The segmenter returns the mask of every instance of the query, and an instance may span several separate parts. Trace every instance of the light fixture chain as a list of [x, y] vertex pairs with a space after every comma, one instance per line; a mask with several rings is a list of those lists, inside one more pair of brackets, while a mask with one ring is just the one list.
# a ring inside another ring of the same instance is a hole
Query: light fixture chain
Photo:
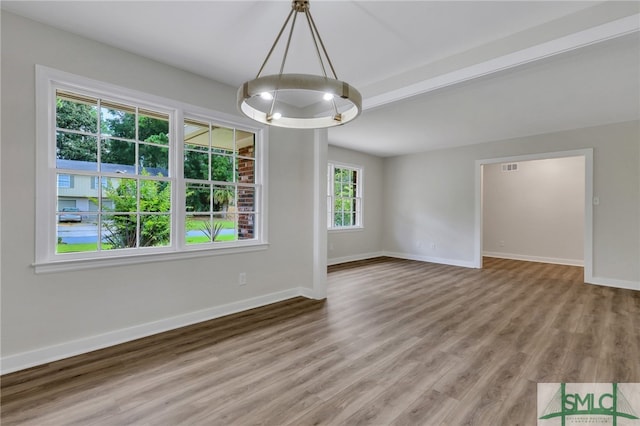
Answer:
[[312, 26], [310, 18], [310, 13], [308, 9], [306, 9], [305, 12], [305, 16], [306, 16], [312, 38], [320, 64], [324, 77], [327, 77], [326, 68], [325, 70], [324, 62], [321, 55], [316, 37], [315, 33]]
[[337, 106], [335, 99], [335, 97], [332, 97], [331, 99], [333, 106], [335, 114], [335, 116], [338, 116], [339, 114]]
[[295, 26], [297, 15], [298, 14], [294, 15], [292, 23], [284, 53], [280, 69], [279, 74], [282, 74], [283, 72], [289, 49], [293, 33]]
[[255, 78], [259, 78], [267, 63], [269, 59], [280, 39], [291, 17], [295, 12], [296, 11], [292, 9], [286, 19], [275, 40], [262, 65], [259, 70]]
[[330, 58], [320, 35], [315, 24], [315, 22], [311, 14], [307, 10], [308, 16], [309, 18], [313, 28], [312, 32], [315, 31], [315, 35], [316, 34], [328, 63], [335, 79], [338, 80], [338, 78]]
[[277, 96], [278, 94], [278, 90], [276, 90], [273, 92], [273, 96], [269, 111], [267, 117], [271, 117], [273, 114]]

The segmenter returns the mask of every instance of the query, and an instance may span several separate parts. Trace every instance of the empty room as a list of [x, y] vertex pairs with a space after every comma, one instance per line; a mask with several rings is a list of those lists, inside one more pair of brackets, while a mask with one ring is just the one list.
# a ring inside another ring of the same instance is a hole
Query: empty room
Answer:
[[640, 424], [640, 3], [636, 1], [97, 1], [1, 1], [0, 280], [0, 422], [4, 425], [483, 425]]

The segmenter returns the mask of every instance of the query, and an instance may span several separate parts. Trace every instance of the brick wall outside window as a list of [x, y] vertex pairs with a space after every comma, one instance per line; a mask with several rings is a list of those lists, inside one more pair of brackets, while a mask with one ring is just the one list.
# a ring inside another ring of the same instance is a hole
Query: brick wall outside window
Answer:
[[[255, 208], [255, 197], [256, 195], [254, 187], [248, 187], [238, 186], [237, 210], [238, 214], [238, 240], [254, 238], [254, 215], [244, 212], [253, 212]], [[251, 145], [238, 150], [238, 155], [242, 157], [249, 157], [252, 159], [246, 158], [237, 158], [238, 174], [238, 183], [255, 183], [255, 147]]]

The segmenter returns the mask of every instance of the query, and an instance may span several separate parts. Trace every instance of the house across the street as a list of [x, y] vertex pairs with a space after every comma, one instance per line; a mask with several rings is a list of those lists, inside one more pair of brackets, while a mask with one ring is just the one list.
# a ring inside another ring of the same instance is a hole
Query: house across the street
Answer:
[[[108, 184], [105, 178], [99, 185], [97, 176], [78, 175], [69, 173], [57, 173], [58, 202], [56, 210], [61, 211], [65, 208], [76, 208], [81, 212], [90, 212], [98, 210], [98, 205], [96, 201], [99, 195], [105, 197], [105, 190]], [[97, 171], [97, 162], [58, 159], [56, 160], [57, 170], [76, 170]], [[103, 163], [100, 165], [102, 173], [111, 173], [126, 176], [136, 176], [136, 169], [134, 165], [113, 164]], [[152, 167], [143, 169], [150, 175], [158, 176], [156, 175], [168, 176], [168, 172], [166, 168]], [[112, 178], [111, 181], [113, 186], [117, 187], [118, 182], [117, 178]], [[103, 198], [103, 202], [111, 205], [111, 201]], [[98, 186], [102, 187], [101, 194], [98, 194]]]

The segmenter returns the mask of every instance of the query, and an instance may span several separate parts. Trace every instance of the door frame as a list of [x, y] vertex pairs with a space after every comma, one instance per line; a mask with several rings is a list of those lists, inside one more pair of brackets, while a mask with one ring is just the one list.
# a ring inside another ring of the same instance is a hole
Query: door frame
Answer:
[[490, 164], [561, 158], [583, 156], [585, 161], [585, 186], [584, 209], [584, 282], [593, 283], [593, 158], [593, 148], [575, 150], [532, 154], [475, 160], [475, 226], [474, 249], [474, 267], [482, 269], [483, 225], [482, 209], [483, 201], [483, 166]]

